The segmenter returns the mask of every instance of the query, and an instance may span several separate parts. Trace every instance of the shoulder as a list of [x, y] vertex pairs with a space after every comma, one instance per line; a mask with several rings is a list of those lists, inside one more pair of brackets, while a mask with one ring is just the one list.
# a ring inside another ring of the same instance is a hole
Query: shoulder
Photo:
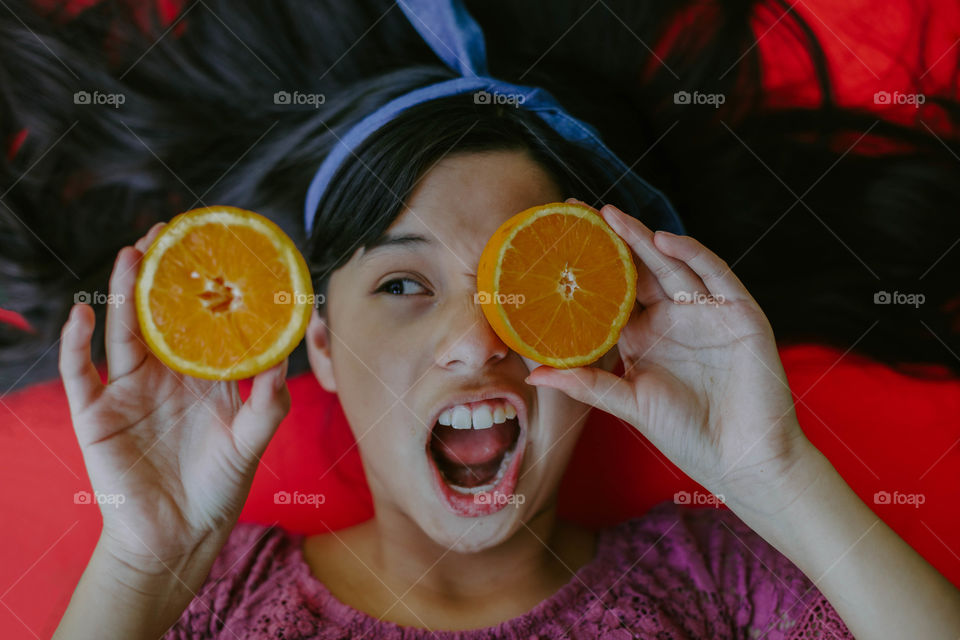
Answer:
[[[298, 599], [296, 592], [296, 574], [302, 563], [298, 563], [296, 556], [302, 536], [290, 533], [278, 527], [249, 523], [241, 523], [236, 525], [214, 562], [205, 581], [177, 622], [164, 636], [165, 640], [232, 638], [237, 631], [251, 633], [270, 622], [269, 613], [278, 613], [279, 604], [272, 602], [278, 597], [291, 604]], [[262, 637], [256, 634], [247, 637]]]
[[301, 536], [288, 532], [281, 527], [252, 523], [239, 523], [234, 528], [219, 554], [212, 567], [208, 580], [234, 576], [254, 577], [273, 567], [284, 565], [292, 553], [296, 551]]
[[837, 630], [842, 624], [830, 605], [807, 576], [785, 556], [751, 529], [730, 510], [717, 508], [692, 508], [664, 501], [642, 516], [625, 521], [608, 530], [609, 542], [625, 572], [624, 588], [655, 595], [664, 605], [665, 615], [683, 619], [688, 631], [723, 637], [732, 630], [747, 630], [772, 640], [791, 637], [813, 617]]
[[643, 515], [620, 523], [610, 533], [613, 543], [623, 552], [643, 555], [645, 563], [681, 568], [691, 572], [696, 584], [703, 588], [718, 588], [729, 580], [731, 572], [736, 573], [741, 569], [764, 565], [773, 570], [778, 569], [790, 574], [802, 574], [789, 560], [752, 530], [730, 510], [718, 508], [691, 508], [664, 501]]

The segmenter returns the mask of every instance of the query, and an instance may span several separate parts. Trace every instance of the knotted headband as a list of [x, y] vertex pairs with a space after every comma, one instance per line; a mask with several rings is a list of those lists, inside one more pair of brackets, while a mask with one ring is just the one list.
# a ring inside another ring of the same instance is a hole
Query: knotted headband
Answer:
[[476, 102], [501, 101], [505, 96], [517, 107], [533, 112], [565, 139], [591, 150], [596, 164], [608, 178], [611, 185], [619, 185], [626, 200], [617, 205], [632, 216], [643, 217], [645, 223], [653, 229], [663, 229], [679, 234], [685, 234], [684, 226], [667, 198], [641, 178], [603, 143], [594, 128], [568, 114], [550, 94], [541, 88], [512, 84], [489, 76], [487, 71], [486, 48], [482, 31], [460, 0], [397, 0], [406, 17], [424, 40], [444, 63], [462, 76], [415, 89], [388, 102], [362, 119], [346, 132], [320, 166], [310, 184], [305, 201], [304, 218], [306, 233], [310, 234], [317, 208], [330, 182], [341, 165], [368, 137], [408, 108], [432, 100], [474, 91]]

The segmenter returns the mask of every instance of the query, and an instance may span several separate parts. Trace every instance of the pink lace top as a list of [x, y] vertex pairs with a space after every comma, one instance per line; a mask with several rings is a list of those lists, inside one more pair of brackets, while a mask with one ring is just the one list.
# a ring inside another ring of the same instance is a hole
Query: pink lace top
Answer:
[[176, 624], [164, 635], [165, 640], [204, 639], [305, 639], [338, 640], [352, 638], [399, 640], [434, 638], [439, 640], [536, 639], [746, 639], [787, 640], [853, 637], [830, 604], [798, 568], [727, 510], [693, 509], [662, 503], [643, 516], [599, 532], [597, 556], [577, 571], [564, 587], [523, 615], [490, 627], [467, 631], [432, 631], [378, 620], [339, 601], [311, 573], [300, 551], [303, 536], [259, 525], [238, 524], [214, 564], [207, 581]]

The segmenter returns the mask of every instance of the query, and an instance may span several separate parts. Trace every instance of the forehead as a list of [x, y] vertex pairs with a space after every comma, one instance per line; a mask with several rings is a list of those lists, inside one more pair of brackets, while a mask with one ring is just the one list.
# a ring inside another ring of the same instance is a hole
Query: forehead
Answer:
[[[524, 209], [564, 198], [558, 186], [548, 173], [524, 151], [491, 151], [449, 155], [439, 162], [422, 177], [407, 202], [407, 207], [390, 228], [391, 233], [420, 233], [431, 239], [436, 238], [451, 248], [468, 240], [473, 246], [478, 239], [485, 242], [504, 221]], [[482, 249], [482, 245], [476, 249], [477, 259]]]

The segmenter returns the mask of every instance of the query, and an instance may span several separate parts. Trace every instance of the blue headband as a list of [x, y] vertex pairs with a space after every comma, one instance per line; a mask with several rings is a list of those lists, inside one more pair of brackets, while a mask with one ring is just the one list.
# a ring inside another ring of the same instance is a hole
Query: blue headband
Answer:
[[651, 228], [686, 234], [683, 225], [667, 198], [637, 175], [603, 143], [594, 128], [568, 114], [548, 92], [540, 88], [512, 84], [487, 76], [486, 52], [483, 34], [460, 0], [396, 0], [415, 29], [446, 65], [463, 76], [423, 87], [391, 100], [361, 120], [348, 131], [323, 161], [310, 184], [305, 201], [304, 218], [306, 233], [310, 234], [319, 202], [339, 167], [369, 136], [410, 107], [435, 99], [473, 92], [475, 102], [507, 103], [534, 113], [565, 139], [588, 148], [593, 152], [597, 166], [603, 170], [611, 185], [618, 185], [627, 200], [616, 203], [627, 213], [643, 219]]

